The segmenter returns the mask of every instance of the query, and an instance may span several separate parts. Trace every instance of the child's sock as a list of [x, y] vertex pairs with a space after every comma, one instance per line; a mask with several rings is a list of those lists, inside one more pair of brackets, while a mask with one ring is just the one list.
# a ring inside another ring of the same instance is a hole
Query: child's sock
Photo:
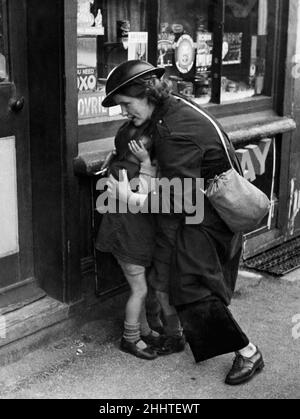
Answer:
[[124, 328], [123, 335], [124, 339], [130, 342], [132, 342], [134, 343], [140, 339], [140, 325], [139, 323], [133, 324], [131, 324], [125, 321], [124, 324]]
[[132, 343], [135, 343], [140, 349], [144, 349], [148, 346], [140, 339], [140, 323], [133, 324], [129, 324], [129, 323], [125, 321], [124, 323], [124, 327], [123, 338], [128, 341]]

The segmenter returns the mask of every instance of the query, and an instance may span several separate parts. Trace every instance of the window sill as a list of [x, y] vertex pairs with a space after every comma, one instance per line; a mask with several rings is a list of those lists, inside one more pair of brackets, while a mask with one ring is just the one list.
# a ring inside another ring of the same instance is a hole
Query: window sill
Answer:
[[270, 97], [260, 95], [262, 96], [255, 96], [248, 98], [241, 99], [230, 102], [227, 102], [219, 104], [210, 103], [205, 105], [206, 109], [210, 112], [217, 118], [222, 118], [227, 116], [244, 114], [248, 113], [257, 112], [261, 112], [267, 110], [271, 110], [273, 107], [273, 99]]
[[[280, 117], [273, 111], [268, 111], [240, 114], [238, 118], [234, 115], [221, 118], [218, 119], [234, 144], [241, 145], [250, 141], [273, 137], [276, 135], [292, 131], [296, 129], [296, 122], [290, 117]], [[99, 171], [102, 164], [106, 156], [113, 148], [113, 137], [109, 138], [99, 139], [80, 144], [79, 153], [74, 162], [74, 170], [77, 175], [92, 176]]]
[[281, 117], [277, 115], [272, 111], [265, 111], [261, 112], [241, 114], [237, 119], [236, 115], [220, 118], [218, 119], [231, 140], [234, 144], [238, 143], [241, 144], [246, 143], [252, 140], [256, 140], [273, 137], [276, 135], [290, 132], [296, 129], [296, 123], [293, 118], [287, 116], [285, 117]]

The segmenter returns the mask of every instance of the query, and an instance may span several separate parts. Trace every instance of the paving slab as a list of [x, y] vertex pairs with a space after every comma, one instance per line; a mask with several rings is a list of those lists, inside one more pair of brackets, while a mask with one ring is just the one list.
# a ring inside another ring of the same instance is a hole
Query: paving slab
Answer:
[[[263, 353], [266, 365], [264, 370], [248, 383], [233, 388], [224, 384], [225, 376], [231, 366], [233, 354], [224, 355], [195, 365], [189, 346], [181, 353], [157, 358], [153, 361], [145, 361], [119, 351], [119, 340], [122, 328], [123, 305], [119, 303], [117, 311], [106, 317], [90, 321], [84, 325], [73, 335], [55, 342], [29, 354], [17, 362], [0, 368], [0, 398], [21, 399], [169, 399], [300, 399], [300, 281], [294, 281], [262, 275], [249, 271], [240, 271], [236, 293], [232, 303], [231, 309], [237, 320], [253, 342], [259, 346]], [[295, 277], [299, 276], [299, 271], [294, 273]]]

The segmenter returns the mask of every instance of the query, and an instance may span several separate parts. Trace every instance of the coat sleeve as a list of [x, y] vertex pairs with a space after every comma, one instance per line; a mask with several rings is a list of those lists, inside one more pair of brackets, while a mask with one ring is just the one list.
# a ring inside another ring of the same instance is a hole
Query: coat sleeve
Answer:
[[202, 151], [200, 147], [196, 144], [187, 136], [168, 135], [160, 139], [163, 143], [161, 147], [158, 145], [157, 155], [158, 163], [160, 170], [160, 179], [157, 180], [155, 189], [141, 200], [140, 204], [145, 211], [167, 214], [182, 214], [191, 213], [198, 193], [203, 185], [201, 182], [201, 171]]

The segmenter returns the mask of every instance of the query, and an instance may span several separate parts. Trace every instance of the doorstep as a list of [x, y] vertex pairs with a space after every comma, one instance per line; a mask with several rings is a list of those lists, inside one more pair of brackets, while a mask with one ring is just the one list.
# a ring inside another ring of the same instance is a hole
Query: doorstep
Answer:
[[55, 325], [61, 325], [67, 321], [70, 321], [70, 306], [47, 296], [43, 298], [14, 311], [0, 315], [0, 365], [15, 361], [43, 342], [49, 340], [50, 336], [57, 335], [61, 327], [55, 327]]
[[42, 350], [55, 342], [63, 339], [70, 338], [75, 334], [81, 333], [85, 335], [93, 334], [97, 336], [97, 342], [100, 344], [114, 339], [119, 337], [122, 330], [124, 311], [129, 292], [126, 291], [112, 296], [102, 297], [86, 298], [73, 304], [69, 304], [62, 303], [48, 296], [41, 299], [18, 310], [0, 316], [0, 367], [19, 360], [31, 352], [38, 349]]

